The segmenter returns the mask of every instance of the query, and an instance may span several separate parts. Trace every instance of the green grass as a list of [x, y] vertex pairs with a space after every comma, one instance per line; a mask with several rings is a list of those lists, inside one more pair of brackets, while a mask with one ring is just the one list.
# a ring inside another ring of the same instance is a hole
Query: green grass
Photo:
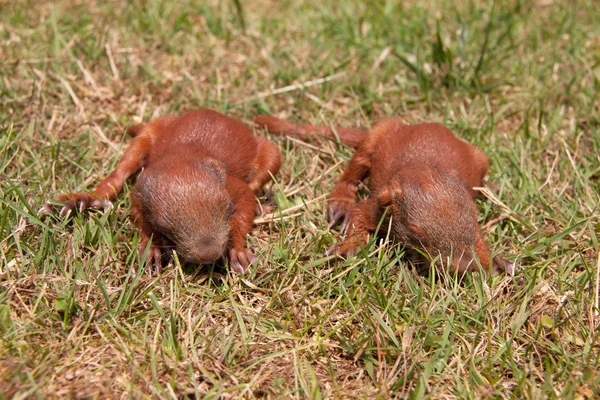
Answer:
[[[598, 277], [600, 142], [600, 12], [595, 1], [408, 1], [210, 1], [187, 4], [173, 1], [47, 2], [0, 2], [0, 397], [266, 398], [450, 398], [595, 398], [600, 396]], [[42, 202], [62, 192], [89, 190], [113, 168], [128, 140], [123, 129], [132, 123], [197, 107], [211, 107], [249, 123], [255, 113], [271, 113], [303, 122], [365, 127], [386, 116], [397, 115], [409, 122], [439, 121], [482, 149], [490, 156], [490, 196], [477, 203], [491, 249], [518, 263], [516, 277], [467, 276], [460, 282], [448, 276], [419, 276], [406, 261], [401, 247], [379, 242], [356, 258], [333, 263], [322, 254], [340, 235], [326, 230], [325, 199], [353, 150], [330, 142], [317, 148], [257, 131], [280, 145], [285, 163], [272, 186], [274, 218], [260, 217], [248, 241], [261, 261], [247, 276], [233, 275], [219, 267], [189, 268], [176, 262], [159, 277], [148, 276], [138, 260], [138, 236], [129, 219], [129, 186], [114, 208], [65, 219], [35, 214]], [[302, 89], [273, 90], [338, 74], [343, 76]]]

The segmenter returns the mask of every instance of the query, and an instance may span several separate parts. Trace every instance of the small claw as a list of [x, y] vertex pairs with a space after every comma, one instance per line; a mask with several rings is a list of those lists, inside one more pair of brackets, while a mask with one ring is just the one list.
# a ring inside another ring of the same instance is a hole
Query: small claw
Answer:
[[340, 202], [334, 201], [329, 204], [328, 211], [328, 217], [331, 226], [335, 225], [338, 221], [344, 214], [345, 212], [344, 208], [341, 204]]
[[[162, 253], [161, 249], [154, 245], [150, 245], [145, 263], [148, 276], [160, 275], [163, 269], [162, 266]], [[139, 244], [139, 250], [140, 258], [146, 250], [147, 242], [144, 244]]]
[[331, 219], [330, 217], [329, 221], [330, 221], [327, 226], [327, 229], [330, 230], [332, 229], [335, 224], [336, 221]]
[[238, 259], [239, 263], [242, 267], [243, 268], [248, 265], [248, 262], [246, 254], [242, 251], [237, 254]]
[[60, 214], [61, 218], [69, 214], [74, 209], [77, 207], [77, 199], [75, 198], [70, 198], [61, 209]]
[[338, 223], [340, 219], [344, 214], [343, 211], [337, 211], [331, 216], [330, 216], [329, 220], [328, 229], [330, 229]]
[[59, 213], [59, 215], [60, 217], [64, 217], [70, 213], [71, 212], [71, 208], [67, 205], [66, 205], [62, 207]]
[[248, 249], [245, 250], [247, 261], [248, 259], [248, 265], [252, 265], [258, 262], [258, 258]]
[[334, 218], [337, 212], [337, 202], [331, 202], [328, 206], [328, 219], [330, 222], [330, 224], [334, 222], [331, 221], [335, 221]]
[[350, 210], [354, 202], [349, 200], [342, 199], [338, 201], [339, 200], [330, 201], [328, 208], [328, 218], [329, 220], [328, 229], [330, 229], [334, 226], [343, 218], [343, 224], [346, 225], [349, 218]]
[[79, 202], [79, 211], [80, 213], [84, 211], [87, 207], [87, 204], [88, 202], [86, 197], [82, 197]]
[[231, 249], [229, 252], [229, 261], [230, 267], [233, 272], [243, 274], [248, 267], [258, 261], [257, 259], [249, 249], [235, 250], [237, 249]]
[[245, 271], [241, 264], [239, 262], [236, 262], [232, 263], [231, 267], [233, 271], [234, 272], [240, 274], [244, 274]]
[[[55, 198], [55, 202], [63, 202], [63, 207], [59, 210], [59, 214], [62, 218], [74, 210], [82, 212], [91, 207], [96, 208], [112, 208], [112, 203], [107, 199], [96, 199], [93, 195], [85, 193], [73, 193], [65, 195], [61, 195]], [[51, 213], [58, 207], [50, 202], [46, 202], [44, 206], [42, 206], [38, 212], [38, 214]]]
[[350, 214], [348, 213], [346, 213], [343, 220], [340, 228], [340, 232], [345, 235], [347, 232], [348, 228], [350, 224]]
[[154, 268], [154, 272], [159, 276], [162, 272], [162, 254], [160, 249], [155, 247], [156, 248], [151, 249], [151, 250], [153, 254]]
[[37, 212], [37, 214], [40, 215], [48, 214], [52, 212], [52, 208], [50, 204], [49, 203], [45, 203]]
[[337, 253], [337, 250], [339, 246], [339, 244], [336, 244], [332, 245], [326, 250], [325, 255], [326, 256], [330, 256]]

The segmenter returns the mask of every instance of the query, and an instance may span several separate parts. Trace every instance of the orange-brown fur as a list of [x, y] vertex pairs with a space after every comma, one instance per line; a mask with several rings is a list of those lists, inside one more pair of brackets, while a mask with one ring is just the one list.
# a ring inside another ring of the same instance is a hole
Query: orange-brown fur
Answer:
[[[342, 219], [342, 231], [348, 231], [344, 243], [329, 250], [341, 254], [352, 254], [361, 245], [365, 245], [370, 234], [376, 231], [381, 219], [385, 216], [382, 226], [387, 227], [391, 220], [391, 234], [412, 249], [423, 251], [432, 258], [440, 256], [440, 263], [460, 272], [478, 270], [479, 266], [473, 257], [474, 252], [483, 270], [489, 269], [490, 255], [477, 222], [477, 211], [473, 200], [478, 193], [472, 188], [483, 185], [483, 180], [488, 168], [488, 159], [480, 149], [455, 137], [446, 127], [434, 123], [407, 125], [397, 118], [386, 119], [376, 124], [370, 130], [337, 128], [296, 124], [268, 116], [255, 116], [255, 123], [274, 133], [289, 135], [307, 139], [318, 139], [319, 135], [329, 137], [339, 136], [342, 142], [357, 149], [340, 180], [334, 188], [329, 199], [328, 212], [330, 227]], [[368, 176], [370, 176], [369, 187], [372, 196], [357, 202], [357, 184]], [[492, 262], [494, 271], [503, 270], [512, 274], [512, 266], [499, 256]]]
[[[256, 260], [252, 252], [246, 248], [246, 237], [253, 223], [256, 202], [254, 194], [280, 169], [281, 157], [278, 148], [271, 142], [254, 136], [242, 123], [214, 111], [202, 109], [179, 116], [164, 116], [145, 124], [136, 125], [127, 130], [133, 139], [114, 171], [90, 193], [73, 193], [59, 196], [57, 200], [65, 202], [61, 216], [76, 208], [100, 207], [115, 199], [128, 178], [139, 172], [132, 202], [133, 219], [141, 234], [141, 250], [145, 249], [152, 238], [150, 257], [158, 271], [162, 265], [162, 248], [174, 246], [180, 256], [192, 263], [208, 263], [227, 253], [230, 267], [237, 272], [242, 272]], [[48, 203], [42, 210], [49, 211], [53, 207]]]

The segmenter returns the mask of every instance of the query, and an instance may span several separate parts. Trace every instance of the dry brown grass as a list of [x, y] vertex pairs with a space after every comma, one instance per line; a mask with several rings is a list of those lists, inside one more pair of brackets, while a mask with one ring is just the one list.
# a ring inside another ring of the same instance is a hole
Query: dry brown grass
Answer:
[[[242, 2], [246, 27], [243, 34], [233, 1], [190, 4], [157, 1], [107, 2], [62, 1], [58, 3], [0, 2], [0, 339], [0, 393], [3, 397], [142, 398], [390, 398], [593, 398], [599, 395], [598, 308], [598, 187], [600, 143], [597, 119], [600, 52], [597, 8], [592, 1], [539, 3], [499, 2], [493, 12], [486, 3], [414, 2], [388, 7], [378, 3]], [[339, 236], [326, 230], [324, 211], [327, 194], [352, 152], [333, 142], [318, 146], [270, 136], [281, 148], [285, 162], [249, 241], [262, 263], [246, 277], [235, 276], [219, 265], [199, 269], [175, 264], [159, 277], [148, 277], [138, 261], [137, 235], [129, 221], [128, 192], [111, 210], [75, 216], [72, 220], [36, 216], [37, 206], [59, 192], [89, 189], [114, 166], [127, 140], [123, 133], [126, 126], [160, 115], [200, 107], [214, 108], [249, 123], [255, 113], [270, 113], [307, 122], [365, 126], [386, 115], [398, 115], [409, 122], [440, 121], [488, 152], [492, 163], [489, 196], [477, 203], [493, 249], [519, 262], [517, 277], [509, 278], [418, 276], [405, 261], [401, 247], [379, 242], [358, 258], [333, 263], [322, 254]]]

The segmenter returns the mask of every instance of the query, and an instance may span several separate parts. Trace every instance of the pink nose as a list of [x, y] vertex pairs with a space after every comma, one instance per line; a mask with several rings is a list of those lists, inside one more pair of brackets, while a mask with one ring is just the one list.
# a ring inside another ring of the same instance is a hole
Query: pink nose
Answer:
[[200, 264], [204, 264], [211, 263], [218, 259], [222, 254], [218, 249], [204, 249], [199, 251], [198, 251], [193, 254], [189, 257], [189, 261]]

